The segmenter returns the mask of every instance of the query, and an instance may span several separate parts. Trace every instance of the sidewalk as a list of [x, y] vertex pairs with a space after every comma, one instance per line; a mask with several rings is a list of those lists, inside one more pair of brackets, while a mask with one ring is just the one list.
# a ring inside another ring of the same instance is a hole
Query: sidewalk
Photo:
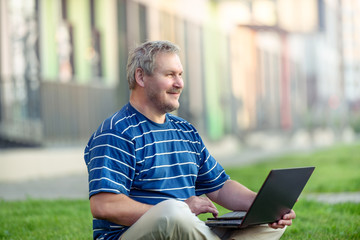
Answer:
[[[86, 167], [83, 158], [83, 146], [73, 146], [69, 147], [49, 148], [36, 148], [32, 149], [28, 148], [18, 149], [0, 150], [0, 199], [9, 200], [23, 200], [27, 198], [57, 199], [55, 198], [85, 199], [88, 197], [88, 188]], [[242, 146], [237, 140], [231, 137], [225, 138], [220, 142], [205, 142], [208, 149], [221, 165], [225, 167], [238, 166], [242, 166], [255, 163], [261, 161], [265, 161], [273, 157], [279, 156], [290, 153], [303, 153], [312, 151], [331, 146], [331, 143], [323, 145], [310, 144], [305, 137], [298, 137], [293, 139], [291, 143], [280, 139], [275, 136], [267, 136], [270, 141], [266, 141], [264, 135], [254, 135], [248, 139], [247, 147]], [[360, 193], [344, 194], [339, 194], [339, 198], [331, 196], [338, 202], [345, 200], [348, 201], [360, 202]], [[318, 199], [321, 201], [326, 201], [327, 196], [318, 195], [308, 196], [312, 199]], [[257, 146], [253, 144], [258, 142], [261, 137], [262, 146]]]
[[[71, 148], [47, 149], [21, 149], [5, 151], [0, 151], [0, 166], [2, 166], [0, 170], [0, 199], [9, 200], [23, 200], [27, 198], [41, 198], [45, 199], [68, 198], [73, 199], [77, 198], [86, 199], [88, 196], [88, 188], [86, 167], [83, 158], [83, 147], [69, 147]], [[245, 150], [235, 151], [236, 145], [232, 141], [228, 140], [228, 142], [224, 142], [217, 146], [210, 146], [209, 149], [213, 149], [213, 155], [221, 165], [225, 167], [234, 166], [240, 166], [250, 164], [268, 159], [269, 157], [283, 154], [288, 151], [263, 151]]]
[[[23, 200], [27, 198], [42, 198], [46, 199], [67, 198], [88, 198], [88, 188], [86, 167], [83, 158], [83, 147], [70, 147], [72, 148], [48, 149], [29, 149], [3, 150], [0, 153], [0, 166], [2, 166], [0, 170], [0, 199], [9, 200]], [[263, 151], [263, 153], [250, 151], [246, 153], [235, 152], [227, 146], [223, 148], [224, 151], [216, 150], [215, 156], [224, 167], [234, 165], [249, 164], [267, 156]]]
[[78, 174], [76, 175], [63, 176], [52, 178], [36, 179], [27, 181], [17, 182], [12, 182], [0, 183], [0, 199], [7, 200], [24, 200], [28, 198], [39, 199], [57, 199], [61, 198], [70, 199], [84, 199], [88, 198], [88, 190], [87, 175], [83, 174]]
[[0, 149], [0, 199], [11, 200], [23, 200], [27, 198], [42, 198], [46, 199], [67, 198], [87, 198], [88, 194], [87, 173], [83, 157], [84, 146], [66, 146], [68, 147], [46, 148], [20, 148]]
[[51, 147], [22, 148], [0, 149], [0, 183], [5, 182], [19, 182], [37, 179], [50, 178], [68, 175], [86, 174], [86, 167], [84, 163], [83, 156], [84, 146], [68, 146], [66, 147]]
[[360, 192], [344, 192], [342, 193], [325, 193], [307, 194], [306, 197], [307, 199], [332, 204], [342, 203], [349, 202], [356, 203], [360, 203]]

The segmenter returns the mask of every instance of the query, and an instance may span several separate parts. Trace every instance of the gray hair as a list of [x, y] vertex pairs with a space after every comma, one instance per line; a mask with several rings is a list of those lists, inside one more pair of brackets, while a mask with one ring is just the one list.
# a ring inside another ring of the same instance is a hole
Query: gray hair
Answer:
[[129, 89], [134, 89], [136, 84], [135, 75], [136, 68], [140, 68], [144, 70], [145, 74], [151, 76], [154, 70], [156, 65], [155, 58], [158, 53], [173, 53], [178, 54], [180, 50], [178, 46], [168, 41], [150, 41], [142, 44], [136, 48], [129, 54], [127, 66], [127, 77], [129, 85]]

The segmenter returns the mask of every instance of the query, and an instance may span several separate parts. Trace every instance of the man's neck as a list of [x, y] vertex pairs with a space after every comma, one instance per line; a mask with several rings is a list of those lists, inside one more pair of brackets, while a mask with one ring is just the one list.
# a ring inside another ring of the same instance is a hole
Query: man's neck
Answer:
[[166, 114], [161, 113], [157, 113], [152, 107], [147, 104], [143, 103], [142, 101], [137, 98], [135, 98], [131, 93], [130, 98], [130, 103], [135, 109], [153, 122], [161, 124], [165, 122], [166, 118]]

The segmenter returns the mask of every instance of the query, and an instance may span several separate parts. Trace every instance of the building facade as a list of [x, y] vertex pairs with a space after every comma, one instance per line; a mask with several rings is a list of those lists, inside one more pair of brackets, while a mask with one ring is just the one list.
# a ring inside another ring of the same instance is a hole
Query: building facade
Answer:
[[192, 122], [205, 137], [216, 140], [227, 134], [243, 135], [252, 131], [290, 131], [311, 126], [322, 126], [339, 127], [347, 125], [351, 117], [360, 111], [360, 55], [359, 32], [355, 30], [359, 24], [359, 3], [355, 0], [338, 1], [322, 0], [256, 0], [252, 1], [210, 0], [106, 0], [1, 0], [0, 5], [0, 138], [18, 141], [46, 143], [68, 141], [83, 141], [99, 125], [101, 120], [118, 109], [128, 101], [129, 93], [126, 77], [126, 63], [129, 50], [147, 40], [166, 39], [178, 44], [182, 50], [181, 57], [185, 72], [185, 87], [181, 100], [181, 107], [176, 114]]

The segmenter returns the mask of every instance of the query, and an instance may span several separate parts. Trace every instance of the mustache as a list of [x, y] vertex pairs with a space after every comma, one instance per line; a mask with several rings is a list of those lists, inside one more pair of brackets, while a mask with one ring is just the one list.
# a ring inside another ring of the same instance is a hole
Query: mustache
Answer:
[[173, 88], [169, 90], [168, 93], [176, 94], [180, 94], [182, 91], [182, 89], [178, 88]]

